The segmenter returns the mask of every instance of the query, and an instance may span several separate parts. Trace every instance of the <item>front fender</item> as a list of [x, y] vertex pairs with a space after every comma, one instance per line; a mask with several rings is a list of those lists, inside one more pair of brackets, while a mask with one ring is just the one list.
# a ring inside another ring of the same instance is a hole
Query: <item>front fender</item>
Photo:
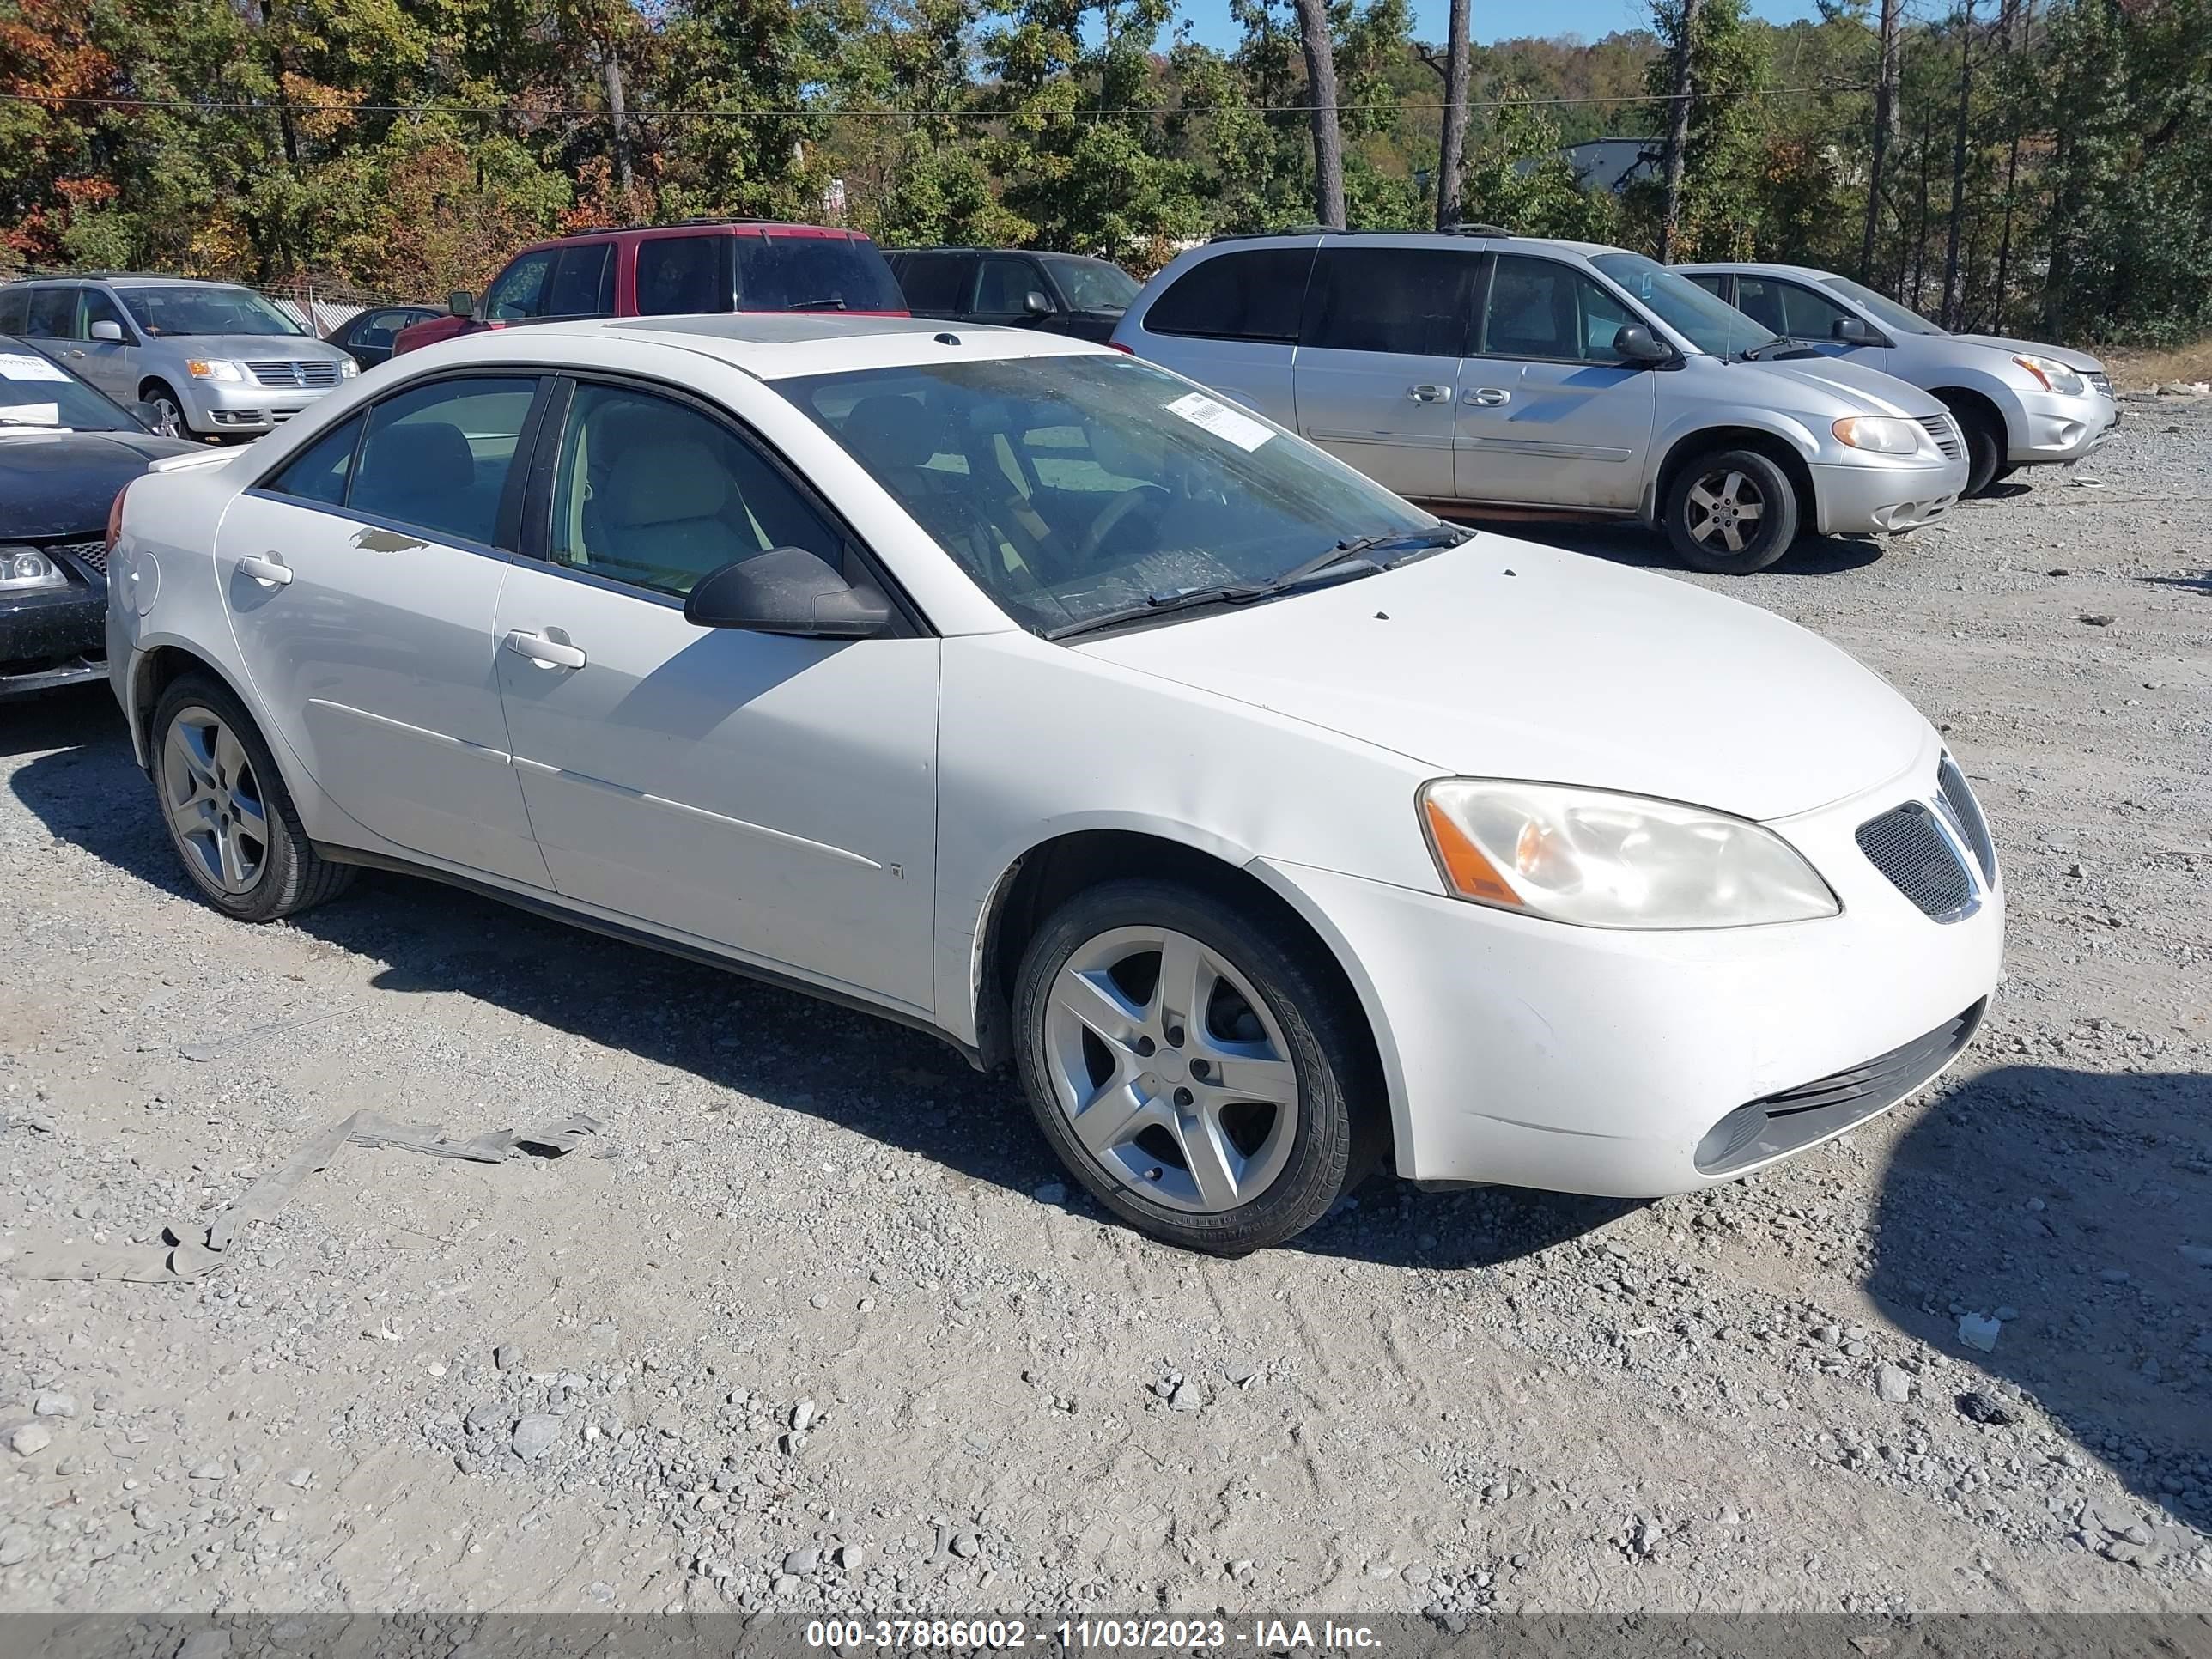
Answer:
[[1790, 447], [1808, 467], [1821, 456], [1821, 438], [1810, 425], [1790, 414], [1747, 404], [1730, 407], [1725, 420], [1717, 420], [1711, 407], [1686, 412], [1664, 426], [1656, 435], [1651, 449], [1653, 462], [1644, 482], [1641, 515], [1647, 526], [1658, 524], [1658, 487], [1674, 459], [1688, 447], [1705, 442], [1725, 441], [1732, 434], [1755, 433], [1778, 440]]

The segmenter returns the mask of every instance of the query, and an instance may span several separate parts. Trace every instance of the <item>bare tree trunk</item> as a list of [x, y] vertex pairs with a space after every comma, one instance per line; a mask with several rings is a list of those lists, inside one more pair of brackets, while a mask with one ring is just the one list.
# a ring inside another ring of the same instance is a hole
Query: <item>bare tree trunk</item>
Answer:
[[[2002, 335], [2008, 296], [2017, 180], [2022, 137], [2016, 100], [2011, 114], [2011, 131], [2007, 167], [2002, 223], [1996, 270], [1992, 331]], [[2002, 34], [2007, 53], [2025, 46], [2032, 21], [2033, 0], [2007, 0]]]
[[603, 47], [603, 74], [612, 125], [611, 153], [615, 185], [626, 208], [633, 180], [627, 127], [623, 81], [620, 60], [612, 46]]
[[1911, 291], [1905, 301], [1911, 310], [1921, 310], [1925, 283], [1929, 214], [1930, 172], [1932, 152], [1932, 121], [1924, 115], [1918, 139], [1919, 169], [1917, 220], [1913, 247]]
[[1307, 71], [1311, 131], [1316, 159], [1316, 210], [1319, 223], [1340, 229], [1346, 224], [1342, 148], [1334, 46], [1326, 0], [1294, 0]]
[[1680, 33], [1675, 45], [1673, 92], [1670, 102], [1668, 129], [1663, 154], [1665, 191], [1656, 258], [1663, 264], [1672, 261], [1675, 249], [1693, 86], [1692, 56], [1702, 0], [1681, 0]]
[[1860, 279], [1871, 281], [1885, 165], [1899, 137], [1897, 94], [1900, 70], [1899, 28], [1902, 0], [1882, 0], [1880, 21], [1879, 57], [1868, 197], [1860, 264]]
[[1964, 209], [1972, 89], [1973, 13], [1973, 0], [1964, 0], [1961, 13], [1959, 93], [1952, 161], [1954, 171], [1948, 231], [1941, 320], [1946, 328], [1957, 329], [1962, 300], [1960, 258]]
[[1448, 33], [1443, 109], [1440, 148], [1436, 224], [1439, 231], [1457, 227], [1462, 219], [1462, 176], [1465, 141], [1469, 119], [1468, 100], [1470, 72], [1470, 0], [1451, 0]]

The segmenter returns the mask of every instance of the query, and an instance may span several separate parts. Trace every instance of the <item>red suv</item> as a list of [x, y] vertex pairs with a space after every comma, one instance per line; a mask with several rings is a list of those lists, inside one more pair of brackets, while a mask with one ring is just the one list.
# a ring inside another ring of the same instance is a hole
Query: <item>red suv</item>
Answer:
[[493, 280], [480, 307], [463, 290], [450, 296], [450, 314], [418, 322], [399, 331], [392, 348], [394, 356], [476, 330], [560, 318], [768, 311], [835, 311], [863, 314], [907, 315], [905, 301], [884, 258], [867, 236], [846, 229], [750, 221], [696, 221], [660, 227], [580, 231], [526, 248]]

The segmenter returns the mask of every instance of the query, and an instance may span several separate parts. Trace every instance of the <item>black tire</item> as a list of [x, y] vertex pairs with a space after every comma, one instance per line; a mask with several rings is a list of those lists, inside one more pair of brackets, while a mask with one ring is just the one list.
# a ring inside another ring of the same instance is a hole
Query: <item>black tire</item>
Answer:
[[[1673, 477], [1663, 507], [1663, 526], [1676, 554], [1692, 568], [1714, 574], [1745, 574], [1765, 568], [1783, 557], [1796, 538], [1800, 514], [1795, 487], [1780, 465], [1761, 452], [1745, 448], [1719, 447], [1697, 454], [1681, 465]], [[1743, 535], [1741, 523], [1695, 499], [1700, 491], [1725, 503], [1729, 479], [1736, 479], [1735, 500], [1741, 506], [1756, 497], [1757, 514], [1750, 534]], [[1725, 541], [1732, 526], [1742, 545], [1731, 550]]]
[[156, 422], [156, 430], [165, 435], [190, 440], [198, 436], [190, 427], [184, 404], [179, 397], [166, 382], [157, 380], [148, 383], [142, 390], [142, 401], [155, 404], [157, 407], [165, 406], [173, 414], [166, 425], [161, 421]]
[[[1154, 1239], [1184, 1249], [1233, 1257], [1281, 1243], [1312, 1225], [1372, 1170], [1388, 1140], [1388, 1107], [1364, 1019], [1308, 941], [1268, 918], [1252, 915], [1201, 890], [1168, 881], [1124, 878], [1086, 890], [1067, 901], [1047, 920], [1029, 945], [1018, 970], [1012, 1003], [1018, 1068], [1042, 1133], [1072, 1174], [1109, 1211]], [[1116, 1180], [1083, 1145], [1053, 1091], [1047, 1012], [1054, 984], [1079, 949], [1121, 928], [1164, 928], [1188, 935], [1229, 963], [1255, 991], [1281, 1034], [1299, 1094], [1286, 1158], [1279, 1173], [1249, 1201], [1215, 1213], [1198, 1213], [1152, 1200]]]
[[2003, 431], [1980, 411], [1952, 405], [1952, 411], [1960, 426], [1965, 441], [1969, 472], [1962, 496], [1971, 499], [1983, 495], [2000, 477], [2000, 468], [2004, 465], [2005, 438]]
[[1995, 470], [1990, 479], [1991, 484], [2002, 483], [2012, 478], [2021, 469], [2018, 465], [2008, 464], [1998, 465]]
[[[157, 702], [149, 732], [149, 750], [161, 818], [187, 875], [204, 900], [237, 920], [262, 923], [293, 915], [333, 898], [351, 884], [357, 869], [322, 858], [306, 833], [273, 756], [246, 710], [228, 687], [204, 673], [185, 673], [169, 684]], [[167, 759], [173, 728], [197, 711], [211, 715], [229, 730], [246, 755], [265, 825], [258, 872], [243, 891], [228, 890], [210, 875], [203, 852], [189, 845], [169, 805]]]

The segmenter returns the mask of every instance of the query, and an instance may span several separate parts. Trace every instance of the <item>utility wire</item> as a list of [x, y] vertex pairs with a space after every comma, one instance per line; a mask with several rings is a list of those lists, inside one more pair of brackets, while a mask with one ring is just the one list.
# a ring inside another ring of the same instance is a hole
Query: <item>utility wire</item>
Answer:
[[[1310, 104], [1121, 106], [1069, 110], [1050, 108], [905, 110], [823, 105], [750, 110], [696, 108], [630, 108], [624, 112], [625, 121], [686, 119], [752, 121], [817, 118], [912, 119], [1091, 118], [1170, 115], [1199, 118], [1249, 113], [1310, 113], [1321, 106]], [[0, 93], [0, 103], [104, 109], [178, 111], [192, 113], [265, 113], [509, 116], [541, 119], [605, 119], [611, 117], [605, 108], [513, 106], [230, 100], [96, 96], [58, 96]], [[1473, 111], [1514, 107], [1558, 107], [1665, 103], [1666, 94], [1636, 94], [1467, 100], [1457, 106]], [[1730, 89], [1692, 94], [1699, 101], [1860, 94], [1873, 90], [1869, 84]], [[1340, 116], [1406, 112], [1440, 112], [1454, 106], [1441, 101], [1336, 105]]]

